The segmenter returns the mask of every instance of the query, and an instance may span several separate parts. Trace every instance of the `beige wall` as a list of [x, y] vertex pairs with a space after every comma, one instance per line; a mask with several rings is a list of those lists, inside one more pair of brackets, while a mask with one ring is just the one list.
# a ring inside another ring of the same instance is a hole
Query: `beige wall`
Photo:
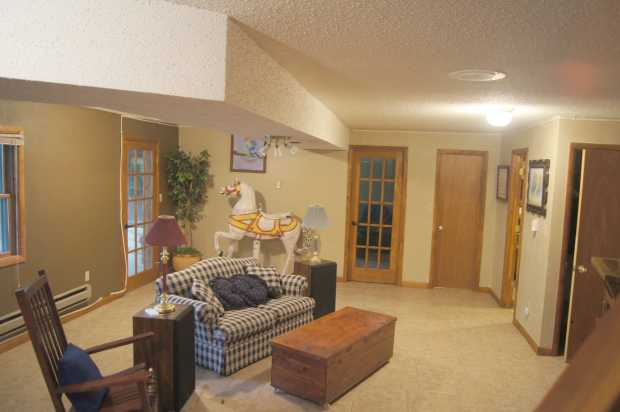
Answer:
[[[340, 276], [342, 272], [344, 252], [347, 173], [347, 152], [315, 152], [301, 151], [294, 157], [286, 156], [280, 159], [269, 156], [266, 174], [242, 174], [229, 172], [229, 136], [203, 129], [182, 128], [180, 134], [180, 144], [183, 149], [196, 152], [206, 148], [212, 154], [212, 166], [210, 174], [214, 175], [214, 187], [209, 189], [209, 198], [205, 210], [205, 216], [194, 236], [196, 246], [207, 255], [213, 254], [213, 233], [217, 230], [225, 230], [231, 204], [216, 192], [222, 185], [230, 183], [237, 177], [250, 184], [261, 194], [267, 211], [274, 212], [291, 210], [302, 217], [307, 204], [317, 202], [324, 205], [330, 218], [330, 228], [322, 233], [323, 247], [323, 256], [338, 262]], [[352, 144], [373, 144], [409, 147], [407, 202], [404, 267], [403, 280], [411, 282], [428, 282], [430, 266], [430, 244], [432, 232], [433, 205], [436, 151], [441, 148], [484, 150], [489, 152], [489, 171], [488, 175], [484, 243], [480, 286], [490, 286], [495, 283], [494, 261], [496, 250], [495, 229], [495, 168], [499, 154], [500, 142], [498, 135], [477, 135], [450, 133], [379, 132], [353, 131]], [[277, 241], [270, 241], [265, 249], [268, 261], [278, 265], [282, 262], [283, 250]], [[251, 244], [246, 240], [240, 253], [250, 255]], [[279, 179], [283, 187], [279, 190], [274, 187]]]
[[[545, 123], [508, 134], [502, 139], [501, 163], [509, 164], [511, 150], [518, 148], [529, 148], [528, 156], [529, 160], [542, 159], [550, 159], [550, 177], [547, 216], [542, 222], [541, 230], [535, 234], [531, 231], [532, 220], [537, 217], [529, 213], [525, 214], [519, 283], [517, 294], [516, 317], [536, 343], [543, 348], [551, 348], [553, 343], [562, 244], [563, 240], [566, 189], [570, 143], [620, 144], [620, 121], [573, 120], [556, 118]], [[506, 203], [501, 203], [498, 208], [497, 221], [497, 237], [503, 239], [505, 234], [506, 214]], [[496, 257], [496, 268], [501, 271], [503, 263], [503, 247], [499, 247]], [[501, 288], [501, 278], [498, 278], [497, 289]], [[530, 315], [524, 314], [527, 307]]]
[[[535, 233], [531, 231], [532, 220], [538, 217], [526, 211], [523, 224], [522, 251], [521, 255], [518, 290], [517, 291], [516, 318], [536, 342], [540, 342], [544, 310], [550, 239], [553, 235], [550, 224], [553, 214], [552, 206], [555, 201], [555, 185], [550, 181], [549, 189], [547, 218], [539, 218], [542, 223], [540, 231]], [[505, 135], [502, 140], [501, 164], [510, 164], [511, 152], [515, 149], [528, 148], [528, 160], [541, 159], [551, 159], [550, 170], [550, 177], [555, 176], [558, 163], [556, 159], [558, 128], [559, 123], [556, 119], [533, 127], [519, 130], [513, 133]], [[496, 290], [501, 291], [501, 275], [503, 268], [504, 247], [507, 207], [507, 202], [498, 202], [498, 211], [496, 225], [497, 236], [499, 242], [495, 260], [496, 272], [500, 274], [497, 279]], [[525, 314], [526, 307], [529, 314]]]
[[355, 145], [373, 145], [402, 146], [408, 148], [407, 207], [405, 222], [404, 254], [403, 263], [403, 281], [428, 283], [430, 274], [431, 250], [433, 223], [436, 159], [438, 149], [480, 150], [488, 152], [488, 167], [482, 261], [480, 277], [480, 286], [494, 286], [496, 275], [494, 262], [497, 242], [494, 223], [496, 219], [495, 174], [500, 148], [500, 136], [492, 134], [440, 133], [427, 133], [403, 131], [369, 131], [353, 130], [351, 143]]
[[[121, 118], [115, 114], [83, 108], [59, 105], [0, 100], [0, 124], [24, 128], [25, 138], [25, 177], [27, 260], [25, 264], [0, 269], [0, 316], [17, 309], [14, 293], [19, 277], [23, 286], [35, 279], [37, 269], [47, 270], [54, 295], [84, 284], [84, 271], [91, 270], [90, 282], [93, 288], [93, 300], [121, 288], [124, 274], [123, 253], [121, 249], [120, 196]], [[160, 146], [168, 150], [178, 145], [178, 132], [176, 128], [123, 119], [125, 130], [134, 135], [161, 141]]]
[[[281, 212], [290, 211], [303, 218], [307, 205], [317, 203], [325, 206], [330, 222], [329, 228], [321, 232], [322, 248], [322, 257], [336, 261], [338, 265], [338, 274], [342, 276], [342, 267], [344, 252], [344, 233], [347, 161], [347, 151], [315, 152], [301, 150], [293, 157], [287, 154], [281, 158], [267, 157], [267, 173], [231, 173], [229, 169], [230, 149], [230, 135], [197, 128], [180, 128], [180, 145], [182, 149], [197, 153], [206, 148], [211, 155], [211, 169], [209, 174], [213, 176], [212, 185], [208, 190], [208, 198], [203, 219], [193, 235], [194, 245], [206, 256], [214, 255], [213, 238], [214, 231], [227, 231], [227, 221], [233, 202], [226, 197], [218, 194], [219, 189], [225, 185], [233, 183], [236, 177], [254, 187], [257, 193], [257, 202], [261, 203], [267, 212]], [[284, 249], [278, 240], [263, 241], [264, 264], [274, 264], [280, 269], [284, 256]], [[246, 239], [241, 243], [239, 255], [251, 255], [251, 242]], [[276, 184], [280, 180], [281, 188], [277, 189]]]

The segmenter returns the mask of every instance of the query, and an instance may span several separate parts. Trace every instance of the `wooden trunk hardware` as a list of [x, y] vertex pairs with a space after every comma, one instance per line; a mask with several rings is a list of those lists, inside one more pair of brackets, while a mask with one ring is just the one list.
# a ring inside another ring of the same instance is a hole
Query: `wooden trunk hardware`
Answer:
[[393, 354], [395, 323], [395, 317], [349, 307], [346, 307], [312, 322], [284, 335], [274, 338], [272, 345], [272, 357], [271, 384], [276, 388], [319, 404], [327, 404], [334, 401], [388, 362]]

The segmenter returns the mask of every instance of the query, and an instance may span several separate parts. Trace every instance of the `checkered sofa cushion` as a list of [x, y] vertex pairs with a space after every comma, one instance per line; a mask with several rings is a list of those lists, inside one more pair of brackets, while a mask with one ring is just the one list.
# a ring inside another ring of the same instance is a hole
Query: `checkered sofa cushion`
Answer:
[[224, 315], [219, 318], [217, 326], [213, 331], [213, 339], [226, 342], [233, 342], [265, 330], [272, 329], [276, 322], [276, 314], [271, 311], [264, 310], [257, 308], [246, 308], [244, 309], [227, 311]]
[[195, 343], [196, 364], [211, 370], [223, 376], [228, 376], [241, 369], [270, 355], [271, 353], [271, 340], [273, 336], [273, 330], [268, 330], [245, 338], [235, 342], [229, 343], [213, 340], [208, 341], [196, 340]]
[[308, 311], [312, 312], [315, 306], [315, 302], [313, 298], [298, 296], [283, 296], [280, 298], [271, 300], [267, 303], [259, 306], [259, 308], [275, 312], [277, 321], [280, 322], [300, 314]]
[[293, 330], [301, 326], [311, 322], [313, 319], [313, 313], [310, 309], [310, 311], [303, 312], [288, 319], [277, 323], [274, 332], [274, 336], [278, 336]]
[[211, 317], [208, 313], [210, 310], [209, 306], [206, 303], [192, 299], [187, 298], [176, 295], [168, 295], [168, 299], [169, 303], [178, 304], [189, 305], [194, 307], [194, 314], [195, 324], [204, 323], [204, 319], [210, 319]]
[[282, 296], [283, 290], [281, 281], [281, 277], [279, 273], [276, 268], [272, 266], [266, 267], [255, 265], [247, 265], [245, 269], [246, 274], [259, 276], [260, 278], [264, 280], [267, 285], [269, 293], [269, 298], [278, 298]]
[[306, 278], [302, 276], [296, 275], [284, 275], [279, 278], [282, 283], [283, 291], [285, 295], [299, 296], [303, 296], [305, 291], [308, 287], [308, 283]]
[[[252, 257], [246, 258], [211, 257], [198, 262], [183, 270], [167, 275], [168, 293], [188, 298], [192, 298], [191, 289], [194, 279], [200, 280], [207, 284], [211, 279], [219, 276], [224, 277], [229, 277], [240, 274], [244, 274], [244, 267], [250, 265], [255, 265], [259, 262]], [[162, 281], [160, 277], [156, 282], [156, 290], [158, 296], [162, 293]]]
[[207, 325], [215, 325], [219, 317], [225, 313], [225, 310], [222, 304], [209, 286], [201, 281], [195, 280], [192, 285], [191, 291], [194, 299], [199, 301], [204, 302], [208, 305], [208, 309], [205, 313], [203, 320]]

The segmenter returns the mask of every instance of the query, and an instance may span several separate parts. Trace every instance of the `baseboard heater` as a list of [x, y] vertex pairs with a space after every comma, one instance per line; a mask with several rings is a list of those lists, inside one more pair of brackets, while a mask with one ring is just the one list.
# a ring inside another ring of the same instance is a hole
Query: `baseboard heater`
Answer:
[[[62, 293], [54, 297], [55, 304], [60, 315], [65, 314], [84, 306], [89, 302], [92, 296], [92, 288], [90, 284], [86, 284]], [[15, 311], [0, 317], [0, 341], [4, 340], [20, 333], [25, 330], [24, 320], [20, 311]]]

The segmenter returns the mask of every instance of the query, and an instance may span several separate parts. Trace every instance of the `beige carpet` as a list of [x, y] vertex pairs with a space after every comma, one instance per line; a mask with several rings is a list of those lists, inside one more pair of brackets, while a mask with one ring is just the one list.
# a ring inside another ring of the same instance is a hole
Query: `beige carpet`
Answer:
[[[560, 357], [537, 357], [511, 323], [512, 311], [498, 308], [489, 295], [462, 290], [438, 289], [427, 290], [355, 283], [338, 284], [337, 303], [339, 307], [348, 305], [383, 312], [397, 316], [395, 355], [390, 363], [331, 405], [331, 411], [531, 411], [566, 365]], [[220, 411], [314, 411], [322, 409], [313, 404], [282, 393], [274, 393], [269, 382], [270, 357], [224, 379], [198, 367], [196, 391], [183, 410], [187, 412]], [[29, 342], [0, 355], [0, 411], [52, 411], [48, 395]], [[78, 346], [86, 347], [131, 334], [131, 316], [153, 300], [152, 288], [148, 286], [137, 290], [114, 302], [66, 324], [67, 338]], [[104, 375], [130, 365], [132, 357], [130, 349], [122, 349], [94, 356]]]

